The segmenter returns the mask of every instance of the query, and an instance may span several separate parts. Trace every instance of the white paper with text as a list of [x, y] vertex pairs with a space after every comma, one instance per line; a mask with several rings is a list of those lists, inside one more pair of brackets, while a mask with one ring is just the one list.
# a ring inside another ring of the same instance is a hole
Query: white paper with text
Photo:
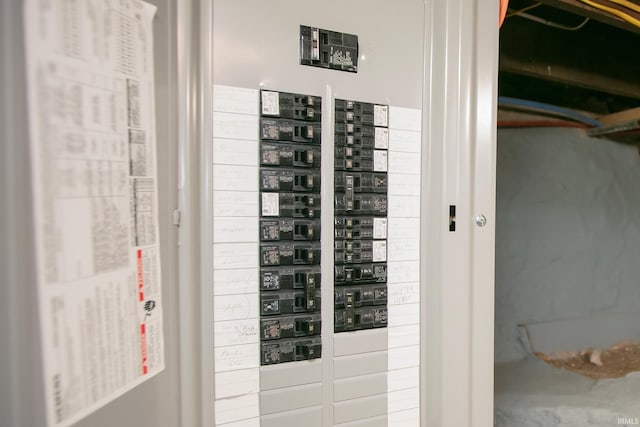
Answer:
[[153, 41], [152, 25], [156, 7], [137, 0], [102, 1], [98, 2], [51, 0], [45, 6], [40, 1], [26, 0], [24, 10], [34, 222], [41, 334], [48, 426], [69, 426], [164, 369], [164, 340], [163, 336], [157, 190]]

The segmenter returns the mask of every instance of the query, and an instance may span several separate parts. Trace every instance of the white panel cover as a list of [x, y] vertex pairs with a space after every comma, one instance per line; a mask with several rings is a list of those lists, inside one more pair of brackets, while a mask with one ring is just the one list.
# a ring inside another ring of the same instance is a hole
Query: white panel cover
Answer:
[[213, 135], [213, 231], [214, 344], [215, 348], [215, 392], [215, 425], [230, 423], [229, 427], [250, 427], [259, 424], [260, 406], [259, 402], [260, 378], [259, 364], [258, 251], [258, 116], [258, 90], [214, 85], [213, 92], [214, 124]]

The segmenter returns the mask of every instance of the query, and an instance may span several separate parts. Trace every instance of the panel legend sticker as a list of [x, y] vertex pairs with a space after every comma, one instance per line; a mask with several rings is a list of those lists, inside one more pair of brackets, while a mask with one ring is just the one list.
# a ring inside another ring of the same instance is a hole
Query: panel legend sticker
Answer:
[[153, 51], [153, 19], [156, 8], [141, 1], [97, 2], [54, 2], [45, 7], [37, 0], [27, 0], [24, 8], [30, 141], [37, 273], [47, 424], [56, 427], [69, 426], [164, 369], [164, 347], [158, 216]]

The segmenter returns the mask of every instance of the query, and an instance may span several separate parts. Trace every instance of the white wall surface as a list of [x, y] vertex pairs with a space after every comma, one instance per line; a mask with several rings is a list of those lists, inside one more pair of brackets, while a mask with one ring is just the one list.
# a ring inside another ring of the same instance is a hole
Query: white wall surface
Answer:
[[496, 330], [495, 355], [498, 362], [517, 360], [527, 355], [517, 338], [517, 324], [587, 317], [605, 313], [640, 312], [640, 255], [638, 250], [640, 239], [640, 158], [636, 147], [588, 137], [581, 130], [567, 129], [531, 129], [527, 130], [501, 130], [498, 134], [496, 262]]

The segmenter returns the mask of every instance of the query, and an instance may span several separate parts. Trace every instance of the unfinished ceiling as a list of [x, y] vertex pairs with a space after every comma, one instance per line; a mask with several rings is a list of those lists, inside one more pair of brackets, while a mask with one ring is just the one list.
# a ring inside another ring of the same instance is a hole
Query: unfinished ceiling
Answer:
[[608, 114], [640, 106], [640, 1], [616, 0], [579, 0], [510, 0], [509, 12], [500, 32], [500, 60], [499, 95], [542, 102], [589, 112], [598, 115]]

